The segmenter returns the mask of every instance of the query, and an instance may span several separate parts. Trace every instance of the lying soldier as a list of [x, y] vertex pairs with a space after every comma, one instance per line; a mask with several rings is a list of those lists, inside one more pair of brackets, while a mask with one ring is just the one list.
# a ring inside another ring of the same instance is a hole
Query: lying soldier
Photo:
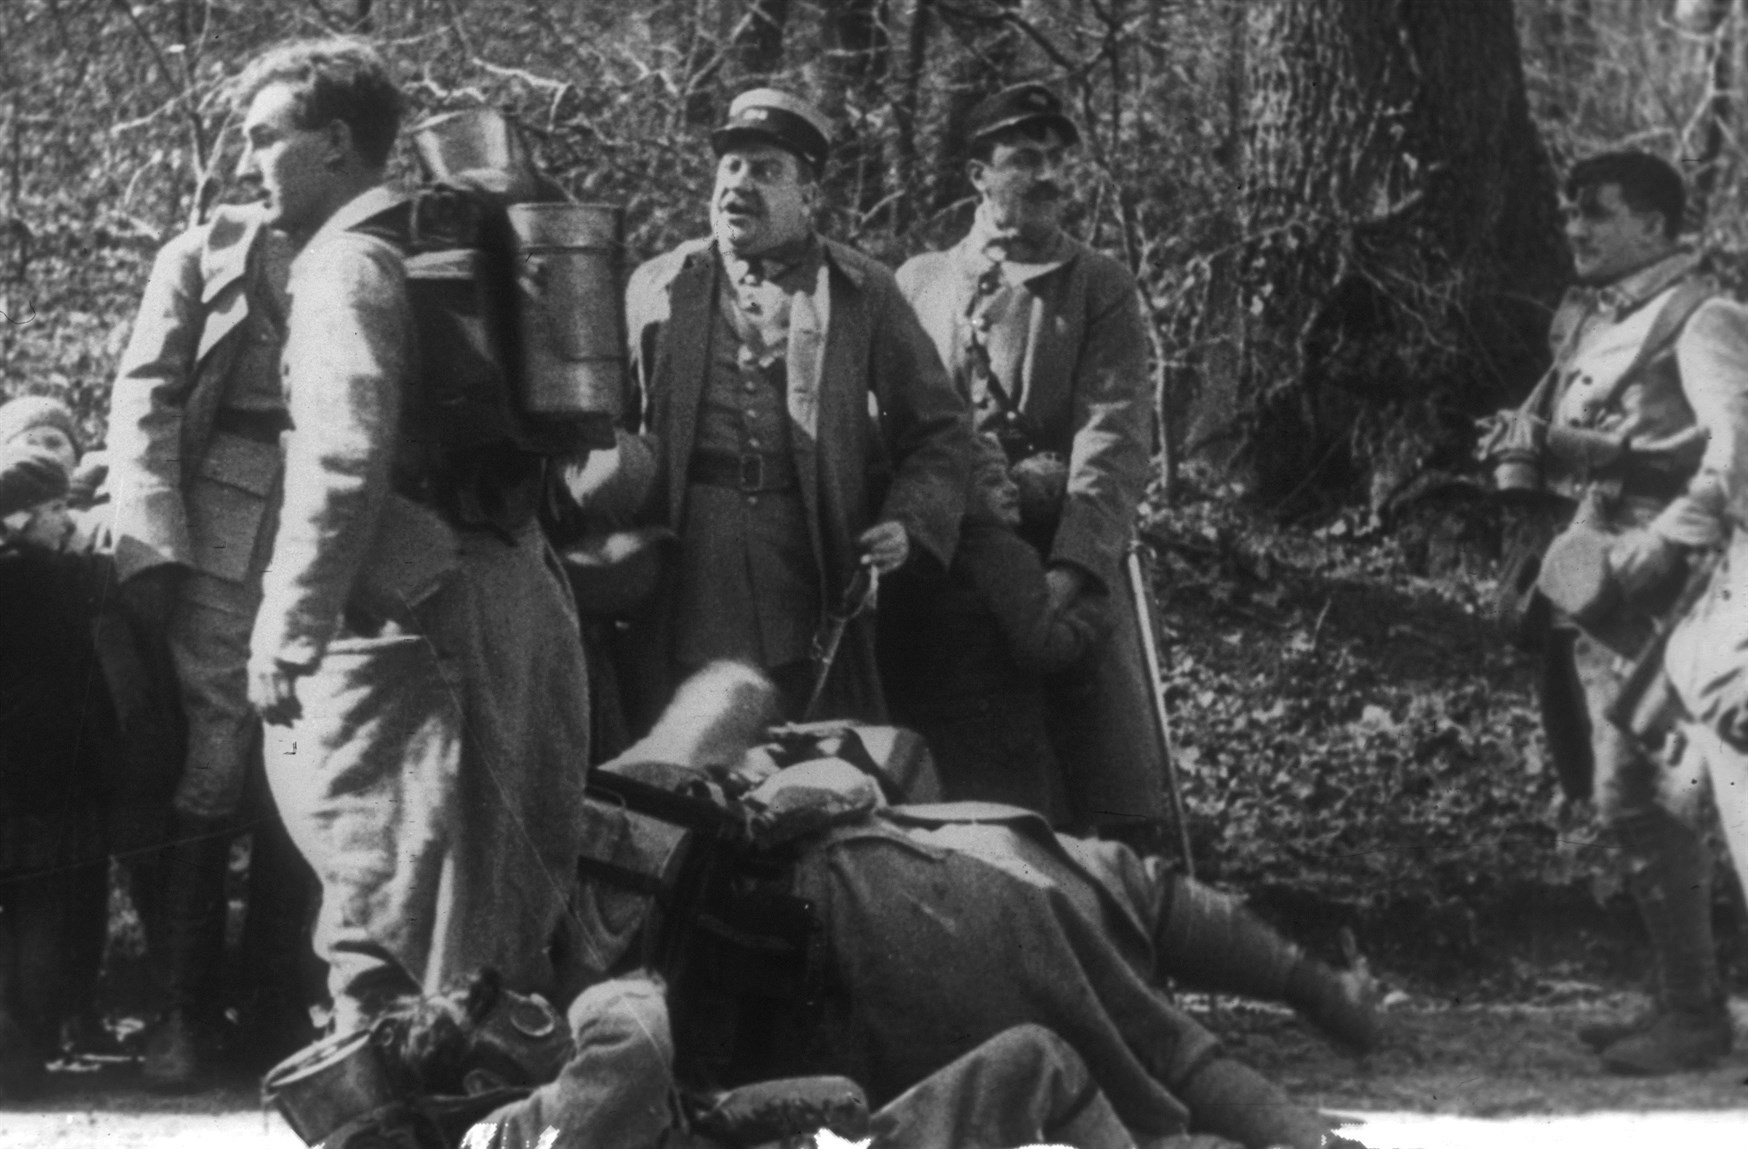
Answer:
[[[568, 1042], [500, 1020], [502, 1013], [557, 1020], [543, 1001], [496, 989], [494, 978], [478, 979], [467, 991], [419, 1001], [379, 1028], [378, 1047], [392, 1075], [414, 1085], [414, 1097], [435, 1098], [428, 1105], [389, 1105], [328, 1138], [329, 1147], [349, 1149], [345, 1135], [394, 1127], [423, 1131], [423, 1142], [452, 1146], [464, 1123], [460, 1149], [730, 1149], [737, 1146], [774, 1146], [824, 1130], [883, 1149], [995, 1149], [1043, 1142], [1075, 1149], [1132, 1149], [1136, 1146], [1068, 1043], [1039, 1027], [1016, 1027], [996, 1035], [872, 1114], [858, 1085], [837, 1076], [771, 1082], [703, 1096], [678, 1087], [665, 988], [658, 979], [633, 976], [593, 985], [569, 1007]], [[1185, 1135], [1144, 1142], [1148, 1149], [1230, 1149], [1230, 1141]], [[464, 1116], [501, 1101], [477, 1120]]]
[[[1364, 971], [1336, 972], [1285, 941], [1236, 903], [1120, 845], [1054, 835], [1036, 814], [988, 803], [882, 807], [877, 783], [847, 761], [812, 761], [777, 771], [756, 744], [776, 707], [775, 692], [754, 671], [722, 664], [690, 681], [650, 736], [596, 773], [608, 799], [589, 803], [595, 857], [578, 896], [582, 956], [600, 978], [652, 963], [671, 977], [682, 1077], [718, 1083], [819, 1073], [841, 1074], [862, 1084], [876, 1105], [890, 1100], [992, 1037], [1015, 1026], [1036, 1025], [1071, 1045], [1136, 1141], [1203, 1130], [1249, 1146], [1320, 1147], [1328, 1124], [1223, 1052], [1215, 1037], [1172, 1004], [1160, 988], [1169, 980], [1205, 989], [1284, 1000], [1341, 1042], [1362, 1051], [1377, 1045], [1381, 1031]], [[649, 794], [685, 795], [722, 820], [651, 817], [635, 807]], [[739, 822], [753, 845], [699, 860]], [[702, 869], [726, 878], [688, 883]]]
[[772, 1081], [710, 1096], [685, 1091], [676, 1082], [665, 990], [660, 981], [642, 975], [602, 982], [580, 995], [562, 1020], [542, 999], [504, 990], [492, 971], [483, 971], [467, 986], [446, 994], [406, 1002], [384, 1015], [367, 1043], [327, 1044], [294, 1070], [275, 1098], [300, 1134], [331, 1149], [392, 1146], [421, 1149], [706, 1149], [802, 1144], [820, 1130], [879, 1149], [997, 1149], [1038, 1143], [1085, 1149], [1232, 1149], [1232, 1143], [1213, 1136], [1176, 1135], [1137, 1142], [1123, 1126], [1070, 1045], [1040, 1026], [1020, 1026], [997, 1034], [870, 1115], [862, 1091], [852, 1081], [830, 1077]]

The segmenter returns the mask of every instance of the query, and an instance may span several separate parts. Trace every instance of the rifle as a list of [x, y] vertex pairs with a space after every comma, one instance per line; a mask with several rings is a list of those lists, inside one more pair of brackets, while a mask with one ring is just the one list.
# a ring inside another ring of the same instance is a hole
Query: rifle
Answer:
[[1652, 620], [1652, 633], [1639, 650], [1615, 697], [1605, 709], [1605, 717], [1653, 756], [1659, 755], [1676, 723], [1687, 714], [1666, 673], [1664, 663], [1668, 643], [1676, 626], [1691, 612], [1710, 587], [1714, 571], [1722, 559], [1722, 548], [1713, 548], [1691, 558], [1684, 583], [1671, 605]]
[[817, 668], [809, 696], [800, 721], [810, 721], [814, 718], [842, 640], [849, 623], [873, 604], [878, 589], [878, 572], [871, 562], [865, 561], [860, 564], [845, 591], [840, 607], [834, 611], [830, 611], [814, 639], [813, 658]]
[[1186, 876], [1194, 879], [1195, 872], [1180, 784], [1177, 773], [1169, 715], [1163, 695], [1164, 679], [1158, 641], [1158, 624], [1149, 567], [1143, 556], [1147, 554], [1140, 542], [1131, 540], [1125, 558], [1126, 583], [1134, 605], [1144, 660], [1148, 674], [1155, 730], [1164, 760], [1167, 792], [1178, 833], [1179, 849]]

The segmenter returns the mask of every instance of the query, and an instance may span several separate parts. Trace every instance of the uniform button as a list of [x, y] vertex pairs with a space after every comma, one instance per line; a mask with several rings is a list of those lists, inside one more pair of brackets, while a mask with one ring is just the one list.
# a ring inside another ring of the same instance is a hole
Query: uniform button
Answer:
[[748, 506], [755, 506], [758, 504], [759, 498], [756, 494], [750, 494], [746, 496], [746, 501]]
[[744, 416], [750, 420], [756, 417], [756, 409], [749, 407], [744, 410]]
[[753, 438], [749, 438], [747, 442], [748, 447], [755, 450], [761, 447], [760, 440], [755, 437]]
[[752, 380], [747, 380], [743, 386], [744, 391], [750, 394], [755, 393], [758, 385]]

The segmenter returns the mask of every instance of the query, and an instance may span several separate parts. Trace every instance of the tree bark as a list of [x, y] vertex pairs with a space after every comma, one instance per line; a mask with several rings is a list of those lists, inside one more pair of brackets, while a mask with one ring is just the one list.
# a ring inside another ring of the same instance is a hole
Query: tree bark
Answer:
[[864, 216], [885, 201], [887, 187], [878, 121], [888, 102], [884, 86], [891, 66], [891, 43], [888, 31], [889, 10], [886, 0], [825, 0], [822, 4], [822, 109], [835, 123], [848, 125], [849, 131], [835, 142], [837, 200]]
[[1235, 371], [1237, 475], [1257, 495], [1274, 500], [1343, 482], [1369, 481], [1376, 508], [1424, 468], [1466, 445], [1468, 416], [1521, 392], [1539, 369], [1546, 319], [1565, 275], [1552, 171], [1529, 119], [1511, 0], [1274, 0], [1248, 8], [1246, 102], [1250, 125], [1240, 214], [1243, 239], [1228, 258], [1237, 286]]

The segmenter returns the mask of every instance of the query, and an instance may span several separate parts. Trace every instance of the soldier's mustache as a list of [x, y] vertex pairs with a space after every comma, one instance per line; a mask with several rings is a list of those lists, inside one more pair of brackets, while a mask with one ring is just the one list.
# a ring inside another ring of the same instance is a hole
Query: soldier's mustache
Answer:
[[722, 211], [753, 215], [762, 213], [763, 209], [759, 201], [755, 199], [737, 196], [724, 197], [721, 205]]

